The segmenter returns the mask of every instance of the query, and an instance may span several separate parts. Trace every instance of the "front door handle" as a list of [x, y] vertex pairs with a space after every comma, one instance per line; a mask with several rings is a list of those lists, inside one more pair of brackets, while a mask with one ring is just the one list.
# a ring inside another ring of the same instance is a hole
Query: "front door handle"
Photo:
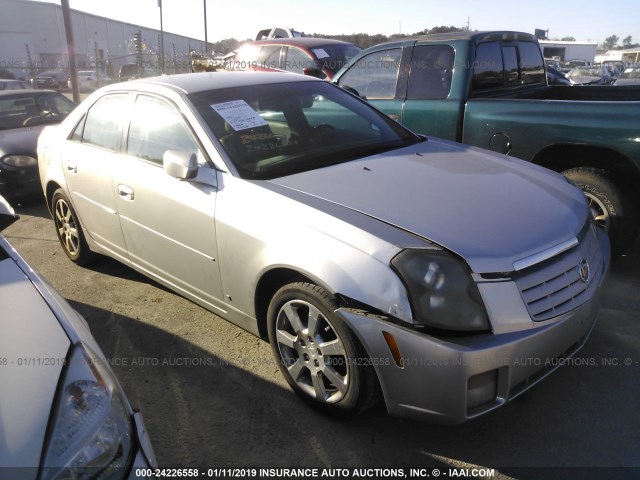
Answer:
[[131, 188], [125, 185], [121, 184], [119, 184], [117, 188], [118, 188], [118, 194], [124, 199], [129, 201], [133, 201], [134, 199], [134, 190]]
[[75, 162], [68, 161], [67, 164], [67, 170], [71, 173], [77, 173], [77, 166], [75, 163]]

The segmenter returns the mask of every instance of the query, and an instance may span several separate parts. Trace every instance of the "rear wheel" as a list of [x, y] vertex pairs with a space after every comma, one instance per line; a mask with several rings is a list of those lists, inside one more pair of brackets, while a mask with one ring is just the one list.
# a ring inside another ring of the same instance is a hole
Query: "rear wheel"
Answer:
[[90, 251], [85, 239], [80, 223], [74, 210], [62, 189], [57, 189], [52, 198], [52, 206], [54, 222], [58, 238], [63, 249], [68, 258], [77, 264], [82, 265], [89, 263], [94, 257], [94, 253]]
[[377, 401], [375, 372], [369, 363], [359, 343], [338, 315], [334, 313], [338, 306], [334, 297], [320, 287], [309, 283], [297, 282], [283, 287], [274, 296], [268, 308], [268, 331], [273, 353], [278, 363], [279, 368], [290, 386], [303, 400], [314, 408], [330, 415], [342, 416], [360, 413]]
[[623, 254], [633, 243], [636, 228], [632, 203], [607, 171], [599, 169], [583, 168], [575, 168], [562, 173], [579, 186], [586, 195], [592, 214], [596, 223], [607, 231], [610, 237], [613, 255]]

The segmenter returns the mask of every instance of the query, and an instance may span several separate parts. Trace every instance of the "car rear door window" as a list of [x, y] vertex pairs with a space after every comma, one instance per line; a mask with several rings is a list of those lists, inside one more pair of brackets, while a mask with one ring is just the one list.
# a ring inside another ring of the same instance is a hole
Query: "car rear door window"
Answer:
[[476, 90], [499, 87], [503, 86], [504, 80], [504, 73], [501, 47], [499, 42], [488, 42], [477, 45], [475, 60], [473, 66], [474, 70], [473, 77], [473, 89]]
[[542, 54], [538, 44], [531, 42], [520, 42], [519, 47], [520, 61], [521, 79], [523, 84], [541, 83], [545, 83], [545, 75], [544, 62]]
[[87, 114], [82, 135], [82, 142], [88, 144], [115, 152], [119, 150], [121, 138], [121, 120], [123, 112], [126, 112], [129, 100], [129, 94], [111, 94], [103, 97], [96, 102], [90, 109]]
[[402, 51], [400, 47], [392, 49], [374, 52], [361, 58], [348, 69], [338, 82], [341, 87], [354, 89], [360, 95], [370, 99], [388, 99], [395, 98], [401, 61]]
[[176, 150], [197, 153], [197, 145], [179, 113], [165, 101], [156, 97], [145, 95], [139, 95], [136, 100], [129, 128], [126, 153], [161, 166], [164, 153], [168, 150]]
[[268, 45], [262, 47], [258, 59], [258, 64], [261, 66], [266, 68], [277, 69], [281, 68], [280, 55], [282, 47], [278, 45]]
[[305, 68], [317, 68], [317, 64], [309, 54], [298, 48], [294, 47], [287, 47], [285, 65], [285, 70], [295, 73], [303, 74]]
[[505, 76], [506, 76], [505, 80], [507, 85], [517, 84], [519, 79], [519, 70], [517, 50], [516, 50], [515, 46], [504, 46], [503, 49], [503, 56]]

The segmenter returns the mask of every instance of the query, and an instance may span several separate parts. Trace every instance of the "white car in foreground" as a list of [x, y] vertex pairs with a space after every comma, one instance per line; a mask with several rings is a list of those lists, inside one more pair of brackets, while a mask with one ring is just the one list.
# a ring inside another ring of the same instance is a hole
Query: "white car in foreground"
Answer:
[[[0, 477], [14, 480], [85, 479], [109, 479], [136, 478], [136, 470], [156, 467], [156, 460], [140, 413], [134, 412], [83, 318], [40, 277], [36, 274], [4, 238], [0, 236], [0, 386]], [[4, 198], [0, 197], [0, 232], [18, 218]]]

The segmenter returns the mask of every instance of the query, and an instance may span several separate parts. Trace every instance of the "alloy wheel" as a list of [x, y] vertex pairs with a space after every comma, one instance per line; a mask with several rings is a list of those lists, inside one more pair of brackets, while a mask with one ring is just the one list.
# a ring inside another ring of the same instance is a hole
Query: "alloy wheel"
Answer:
[[278, 350], [288, 373], [300, 389], [312, 398], [323, 403], [334, 403], [341, 400], [349, 389], [350, 369], [349, 359], [344, 345], [332, 324], [322, 312], [310, 303], [300, 300], [293, 300], [284, 304], [278, 312], [275, 331]]

